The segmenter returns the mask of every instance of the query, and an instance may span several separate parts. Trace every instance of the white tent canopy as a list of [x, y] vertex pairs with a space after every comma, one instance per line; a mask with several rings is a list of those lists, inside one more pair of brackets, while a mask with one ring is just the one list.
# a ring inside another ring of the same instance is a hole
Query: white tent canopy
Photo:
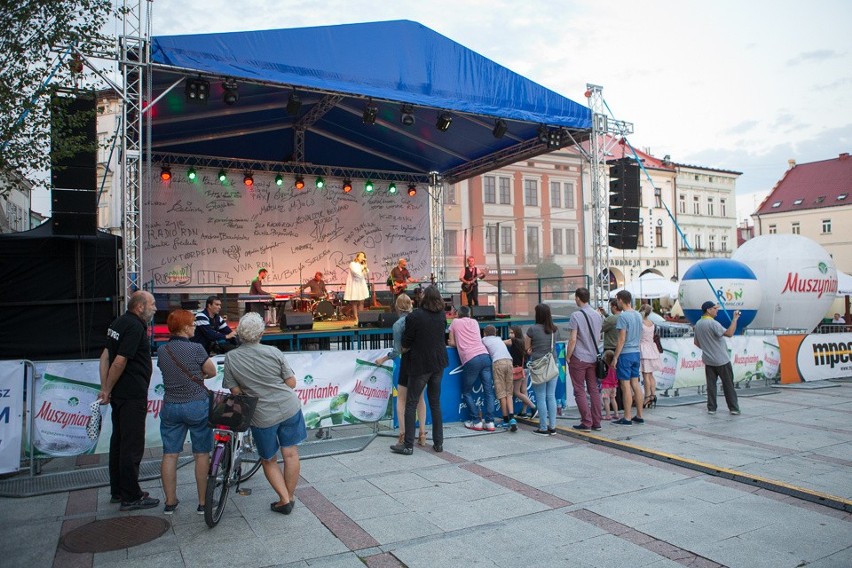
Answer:
[[647, 273], [629, 283], [624, 287], [610, 292], [610, 297], [614, 298], [617, 292], [623, 289], [629, 291], [634, 298], [651, 299], [669, 299], [673, 300], [677, 299], [679, 287], [677, 283], [671, 281], [662, 276], [651, 273]]
[[838, 288], [837, 295], [839, 296], [852, 295], [852, 276], [837, 270], [838, 284]]

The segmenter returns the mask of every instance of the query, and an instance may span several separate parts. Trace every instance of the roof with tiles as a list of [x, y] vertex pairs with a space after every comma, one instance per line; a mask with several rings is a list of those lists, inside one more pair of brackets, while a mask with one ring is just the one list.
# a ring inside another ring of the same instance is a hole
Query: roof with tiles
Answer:
[[786, 171], [784, 175], [754, 214], [759, 215], [832, 207], [852, 204], [852, 159], [848, 153], [841, 153], [837, 158], [809, 163], [794, 165]]

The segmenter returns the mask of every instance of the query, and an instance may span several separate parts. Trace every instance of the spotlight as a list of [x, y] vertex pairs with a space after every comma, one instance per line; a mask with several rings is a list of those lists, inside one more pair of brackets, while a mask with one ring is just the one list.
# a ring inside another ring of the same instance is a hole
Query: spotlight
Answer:
[[417, 191], [416, 185], [412, 183], [413, 184], [409, 184], [408, 189], [408, 193], [409, 197], [413, 197], [416, 195]]
[[243, 182], [245, 186], [251, 188], [253, 185], [253, 178], [252, 173], [248, 172], [243, 175], [245, 176], [244, 177]]
[[372, 181], [371, 180], [367, 180], [365, 184], [365, 192], [368, 193], [372, 193], [374, 189], [374, 185]]
[[375, 123], [377, 117], [378, 109], [370, 100], [364, 109], [362, 116], [362, 120], [364, 124], [371, 125]]
[[501, 138], [504, 136], [508, 129], [506, 122], [502, 119], [497, 119], [493, 128], [492, 133], [495, 138]]
[[397, 192], [397, 188], [395, 184], [396, 183], [390, 183], [388, 187], [388, 193], [391, 195], [395, 195]]
[[169, 166], [162, 166], [161, 170], [160, 177], [162, 181], [166, 182], [170, 181], [172, 176], [171, 171]]
[[303, 189], [305, 185], [303, 176], [299, 175], [295, 177], [295, 186], [297, 190], [301, 190]]
[[345, 194], [351, 192], [352, 188], [352, 184], [351, 179], [348, 178], [344, 180], [342, 188]]
[[190, 168], [187, 172], [187, 176], [190, 181], [195, 181], [197, 177], [197, 173], [194, 167], [190, 167]]
[[557, 128], [549, 129], [547, 143], [548, 148], [552, 148], [555, 149], [561, 147], [562, 129]]
[[449, 128], [453, 120], [451, 115], [446, 112], [442, 112], [438, 117], [436, 123], [436, 127], [440, 132], [446, 132]]
[[415, 118], [413, 114], [414, 109], [412, 105], [408, 104], [404, 104], [401, 108], [401, 115], [400, 119], [402, 124], [405, 126], [412, 126], [415, 122]]
[[227, 179], [227, 177], [226, 173], [224, 169], [220, 169], [219, 173], [218, 174], [218, 179], [222, 184], [226, 183]]
[[287, 112], [290, 116], [298, 116], [301, 106], [301, 101], [299, 97], [294, 90], [292, 91], [288, 99], [286, 108]]
[[544, 124], [541, 124], [538, 128], [538, 141], [542, 143], [547, 143], [548, 139], [548, 130]]
[[185, 97], [188, 102], [199, 104], [206, 104], [209, 98], [210, 89], [210, 85], [208, 81], [204, 80], [200, 78], [187, 80], [185, 90]]
[[321, 175], [316, 177], [315, 184], [317, 188], [318, 189], [322, 189], [324, 186], [324, 180]]
[[276, 186], [280, 187], [283, 185], [284, 179], [283, 181], [283, 177], [281, 174], [277, 174], [275, 178], [275, 182]]
[[235, 80], [228, 80], [223, 83], [223, 100], [225, 104], [229, 106], [235, 104], [239, 99], [239, 94], [237, 90], [237, 84]]

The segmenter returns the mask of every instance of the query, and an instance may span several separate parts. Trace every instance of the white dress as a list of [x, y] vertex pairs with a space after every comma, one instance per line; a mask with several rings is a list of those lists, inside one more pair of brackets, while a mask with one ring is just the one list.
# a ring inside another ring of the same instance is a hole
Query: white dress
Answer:
[[370, 294], [366, 277], [366, 269], [359, 263], [354, 261], [349, 264], [349, 273], [346, 281], [344, 293], [344, 300], [349, 301], [359, 301], [368, 298]]

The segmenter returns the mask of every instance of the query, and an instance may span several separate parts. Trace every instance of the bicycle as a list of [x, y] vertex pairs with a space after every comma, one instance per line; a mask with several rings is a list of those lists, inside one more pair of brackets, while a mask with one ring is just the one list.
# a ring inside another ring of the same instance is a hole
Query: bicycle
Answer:
[[[234, 408], [237, 397], [224, 393], [217, 393], [211, 403], [210, 421], [213, 426], [214, 444], [205, 493], [204, 515], [206, 524], [212, 528], [218, 524], [224, 512], [231, 486], [241, 495], [251, 495], [251, 489], [241, 489], [239, 485], [252, 477], [260, 467], [261, 463], [248, 425], [253, 407], [244, 415], [239, 416], [235, 421], [230, 418], [224, 419], [220, 411], [222, 407]], [[251, 464], [243, 474], [243, 461]]]

